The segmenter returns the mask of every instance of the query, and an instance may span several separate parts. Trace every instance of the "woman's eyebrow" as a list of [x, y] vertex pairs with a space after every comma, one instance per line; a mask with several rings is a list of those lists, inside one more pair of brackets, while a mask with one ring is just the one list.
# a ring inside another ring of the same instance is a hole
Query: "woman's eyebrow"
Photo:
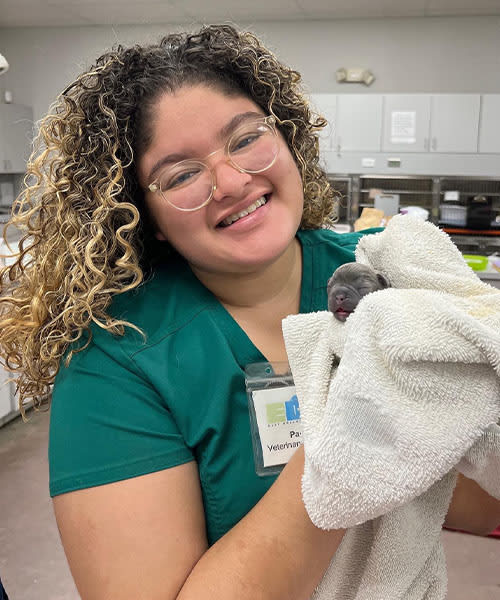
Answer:
[[243, 122], [250, 119], [256, 119], [264, 117], [261, 113], [254, 111], [247, 111], [247, 112], [238, 114], [233, 117], [226, 125], [222, 127], [218, 134], [218, 138], [222, 141], [225, 141], [226, 138], [230, 136], [233, 131]]
[[148, 176], [148, 181], [151, 181], [156, 173], [164, 166], [170, 163], [174, 164], [191, 157], [184, 154], [177, 153], [173, 153], [165, 156], [158, 160], [153, 166]]
[[[264, 116], [260, 113], [255, 111], [249, 111], [237, 114], [225, 125], [221, 128], [217, 135], [217, 139], [220, 141], [225, 141], [238, 126], [246, 120], [262, 118]], [[151, 181], [156, 173], [164, 166], [170, 163], [176, 163], [192, 157], [185, 154], [177, 153], [173, 153], [160, 158], [153, 166], [148, 177], [148, 181]]]

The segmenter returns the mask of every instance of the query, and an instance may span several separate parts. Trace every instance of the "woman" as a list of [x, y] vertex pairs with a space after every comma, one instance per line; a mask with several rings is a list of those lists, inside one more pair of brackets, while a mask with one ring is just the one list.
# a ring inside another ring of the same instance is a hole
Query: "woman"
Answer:
[[287, 360], [280, 323], [287, 314], [326, 309], [326, 280], [336, 266], [351, 260], [360, 234], [341, 236], [320, 228], [330, 222], [333, 212], [332, 192], [318, 164], [316, 132], [325, 122], [313, 119], [298, 86], [300, 75], [284, 66], [251, 35], [226, 26], [210, 26], [193, 35], [169, 35], [156, 46], [119, 49], [104, 56], [64, 92], [41, 127], [42, 150], [31, 166], [32, 184], [25, 193], [13, 221], [30, 235], [18, 264], [8, 272], [16, 284], [5, 303], [0, 338], [9, 365], [19, 372], [22, 398], [44, 398], [56, 376], [52, 404], [50, 446], [51, 491], [62, 541], [82, 599], [133, 598], [309, 598], [342, 539], [342, 531], [321, 531], [312, 525], [303, 507], [300, 488], [304, 452], [299, 448], [279, 476], [257, 477], [253, 461], [243, 370], [248, 363]]

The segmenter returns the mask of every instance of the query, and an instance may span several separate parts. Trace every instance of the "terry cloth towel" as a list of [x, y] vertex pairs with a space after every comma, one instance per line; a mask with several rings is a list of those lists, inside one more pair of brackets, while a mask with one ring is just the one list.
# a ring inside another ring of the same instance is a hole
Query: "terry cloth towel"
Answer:
[[326, 529], [349, 528], [316, 594], [328, 600], [442, 600], [446, 594], [446, 571], [439, 534], [456, 480], [457, 470], [474, 479], [491, 494], [500, 498], [500, 370], [500, 291], [480, 281], [445, 233], [430, 223], [408, 216], [395, 216], [383, 232], [362, 238], [356, 251], [356, 259], [388, 277], [393, 287], [367, 295], [344, 324], [327, 311], [289, 317], [283, 321], [284, 338], [301, 408], [306, 461], [302, 485], [303, 498], [309, 516], [316, 525]]

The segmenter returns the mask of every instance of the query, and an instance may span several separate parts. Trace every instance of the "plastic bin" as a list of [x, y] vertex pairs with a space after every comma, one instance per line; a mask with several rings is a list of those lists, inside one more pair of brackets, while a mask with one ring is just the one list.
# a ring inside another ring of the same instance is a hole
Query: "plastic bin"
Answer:
[[475, 271], [483, 271], [487, 270], [489, 263], [487, 256], [478, 255], [474, 255], [464, 254], [463, 257], [469, 266]]
[[467, 217], [467, 207], [459, 205], [446, 205], [442, 204], [440, 207], [440, 222], [444, 224], [451, 225], [460, 226], [464, 227], [466, 225]]

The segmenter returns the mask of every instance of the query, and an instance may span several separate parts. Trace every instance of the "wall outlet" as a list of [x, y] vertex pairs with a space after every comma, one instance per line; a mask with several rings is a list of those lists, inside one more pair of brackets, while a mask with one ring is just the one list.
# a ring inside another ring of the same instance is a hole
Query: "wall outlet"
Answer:
[[371, 168], [375, 167], [375, 162], [376, 162], [374, 158], [362, 158], [361, 162], [361, 166], [367, 168]]

